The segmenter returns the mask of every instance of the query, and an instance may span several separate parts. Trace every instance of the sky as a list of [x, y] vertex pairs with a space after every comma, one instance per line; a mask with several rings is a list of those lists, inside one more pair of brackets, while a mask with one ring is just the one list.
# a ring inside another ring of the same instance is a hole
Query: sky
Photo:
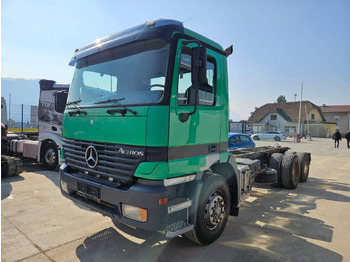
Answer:
[[75, 49], [102, 37], [143, 23], [161, 18], [184, 21], [185, 27], [204, 35], [217, 42], [225, 48], [233, 44], [234, 52], [228, 59], [228, 66], [230, 97], [230, 115], [233, 120], [247, 120], [256, 107], [275, 102], [279, 95], [284, 95], [288, 101], [300, 100], [302, 82], [303, 84], [303, 100], [308, 100], [317, 105], [350, 105], [350, 0], [289, 0], [247, 0], [243, 1], [229, 0], [210, 1], [180, 0], [175, 1], [159, 0], [148, 1], [142, 0], [62, 0], [58, 1], [48, 0], [1, 0], [1, 78], [49, 79], [69, 83], [73, 74], [73, 68], [68, 65]]

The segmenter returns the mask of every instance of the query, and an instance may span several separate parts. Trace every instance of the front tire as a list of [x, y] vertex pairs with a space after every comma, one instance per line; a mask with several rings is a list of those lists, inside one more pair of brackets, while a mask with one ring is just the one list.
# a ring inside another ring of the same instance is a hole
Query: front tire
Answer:
[[47, 170], [55, 170], [58, 166], [58, 151], [57, 147], [55, 143], [50, 143], [43, 146], [42, 161]]
[[260, 140], [259, 136], [254, 136], [253, 139], [256, 140]]
[[192, 231], [185, 233], [186, 237], [200, 245], [209, 245], [220, 237], [226, 225], [230, 211], [230, 194], [229, 187], [225, 179], [219, 175], [210, 173], [205, 178], [203, 182], [203, 187], [200, 196], [200, 201], [198, 206], [196, 226]]
[[276, 136], [277, 137], [274, 137], [275, 142], [276, 141], [280, 141], [281, 140], [280, 137]]

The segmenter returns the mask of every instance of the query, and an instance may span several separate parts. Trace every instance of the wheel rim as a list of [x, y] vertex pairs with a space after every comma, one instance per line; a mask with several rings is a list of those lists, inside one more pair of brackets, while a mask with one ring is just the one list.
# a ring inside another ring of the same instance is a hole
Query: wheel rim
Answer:
[[213, 230], [221, 223], [225, 215], [225, 204], [224, 200], [221, 195], [218, 194], [218, 191], [213, 191], [215, 192], [211, 193], [207, 201], [206, 208], [205, 206], [204, 219], [205, 223], [208, 229]]
[[56, 154], [54, 149], [50, 148], [45, 152], [45, 161], [48, 165], [53, 166], [56, 160]]

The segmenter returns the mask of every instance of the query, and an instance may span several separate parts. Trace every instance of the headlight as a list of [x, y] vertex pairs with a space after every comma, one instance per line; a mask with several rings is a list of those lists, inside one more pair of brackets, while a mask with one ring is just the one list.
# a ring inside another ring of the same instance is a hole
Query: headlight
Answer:
[[122, 212], [123, 216], [124, 216], [131, 219], [142, 222], [146, 222], [148, 213], [146, 209], [140, 208], [133, 206], [125, 204], [122, 204]]
[[62, 180], [60, 181], [61, 183], [61, 189], [67, 193], [68, 193], [68, 186], [66, 182]]

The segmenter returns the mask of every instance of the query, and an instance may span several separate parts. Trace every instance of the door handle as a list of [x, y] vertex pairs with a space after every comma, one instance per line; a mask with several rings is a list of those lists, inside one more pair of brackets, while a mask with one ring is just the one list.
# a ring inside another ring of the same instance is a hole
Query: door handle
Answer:
[[208, 148], [209, 153], [213, 153], [217, 151], [217, 144], [211, 144], [213, 145], [209, 145]]

